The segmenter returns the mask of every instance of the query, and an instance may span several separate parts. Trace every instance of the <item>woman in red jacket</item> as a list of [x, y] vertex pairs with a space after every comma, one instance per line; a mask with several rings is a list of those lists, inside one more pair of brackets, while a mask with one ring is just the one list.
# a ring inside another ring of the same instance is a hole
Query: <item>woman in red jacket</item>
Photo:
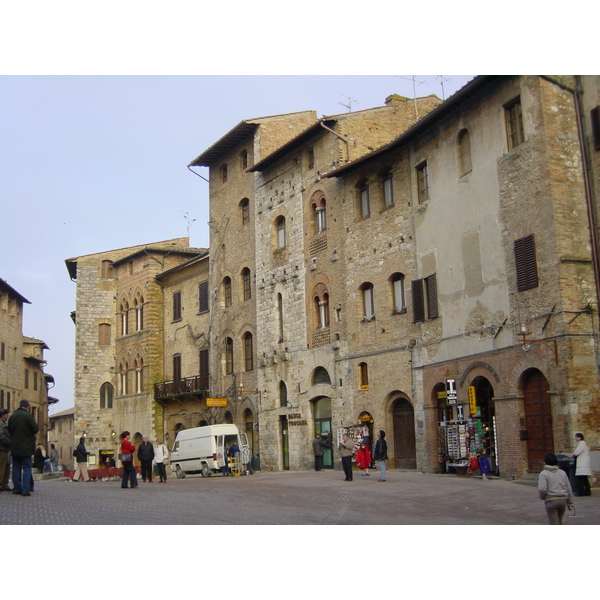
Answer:
[[121, 442], [121, 454], [127, 456], [128, 460], [122, 460], [123, 468], [123, 472], [121, 488], [126, 488], [129, 480], [131, 488], [137, 488], [138, 484], [135, 469], [133, 463], [133, 459], [135, 451], [135, 446], [129, 441], [130, 433], [129, 431], [125, 431], [120, 434]]

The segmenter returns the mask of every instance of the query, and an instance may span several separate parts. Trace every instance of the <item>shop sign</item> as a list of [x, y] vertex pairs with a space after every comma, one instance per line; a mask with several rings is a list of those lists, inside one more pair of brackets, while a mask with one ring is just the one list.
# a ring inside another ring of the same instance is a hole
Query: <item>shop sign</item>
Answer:
[[456, 384], [456, 379], [446, 379], [446, 396], [448, 405], [456, 405], [457, 401]]
[[206, 398], [206, 406], [209, 407], [224, 407], [228, 406], [228, 402], [227, 398]]
[[469, 408], [471, 416], [475, 415], [477, 410], [476, 401], [476, 393], [475, 386], [469, 386], [468, 388]]
[[456, 406], [457, 410], [457, 420], [460, 421], [464, 420], [464, 415], [463, 406], [462, 404]]
[[307, 425], [307, 421], [304, 419], [302, 419], [301, 413], [296, 413], [292, 414], [288, 414], [288, 426], [294, 426]]

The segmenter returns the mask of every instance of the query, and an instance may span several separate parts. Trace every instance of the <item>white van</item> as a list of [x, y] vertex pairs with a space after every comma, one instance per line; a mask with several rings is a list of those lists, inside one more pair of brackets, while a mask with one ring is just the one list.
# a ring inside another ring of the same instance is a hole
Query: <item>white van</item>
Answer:
[[169, 458], [171, 468], [176, 474], [178, 478], [182, 478], [189, 474], [201, 473], [203, 477], [207, 477], [214, 473], [221, 473], [221, 467], [225, 466], [225, 456], [229, 448], [235, 443], [239, 446], [243, 474], [251, 472], [250, 465], [250, 453], [246, 433], [240, 433], [236, 425], [232, 424], [219, 424], [182, 430], [177, 435]]

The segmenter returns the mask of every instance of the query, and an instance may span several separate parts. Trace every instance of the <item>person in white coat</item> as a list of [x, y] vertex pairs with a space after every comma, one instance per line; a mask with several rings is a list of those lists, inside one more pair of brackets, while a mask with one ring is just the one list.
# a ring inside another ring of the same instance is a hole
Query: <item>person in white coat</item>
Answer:
[[576, 473], [575, 471], [577, 486], [575, 492], [575, 496], [589, 496], [591, 493], [588, 477], [592, 475], [590, 456], [588, 447], [584, 440], [584, 437], [582, 433], [576, 433], [575, 438], [577, 445], [571, 457], [576, 459]]
[[169, 455], [168, 451], [166, 447], [163, 443], [163, 439], [158, 439], [155, 451], [154, 459], [156, 463], [159, 476], [159, 483], [166, 483], [167, 479], [166, 468], [165, 462], [167, 461]]

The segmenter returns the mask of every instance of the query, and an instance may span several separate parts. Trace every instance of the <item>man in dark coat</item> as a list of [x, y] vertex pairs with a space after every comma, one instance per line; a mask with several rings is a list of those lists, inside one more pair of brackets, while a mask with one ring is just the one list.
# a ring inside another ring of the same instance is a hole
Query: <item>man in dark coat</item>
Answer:
[[380, 469], [380, 477], [378, 481], [382, 482], [386, 482], [386, 465], [385, 461], [388, 459], [387, 450], [387, 443], [385, 440], [385, 432], [382, 430], [380, 430], [378, 439], [375, 445], [373, 456], [373, 459], [377, 462]]
[[143, 442], [139, 445], [137, 454], [141, 464], [141, 471], [142, 479], [145, 483], [147, 479], [151, 484], [152, 480], [152, 464], [155, 454], [152, 443], [148, 441], [148, 436], [143, 436]]
[[323, 467], [323, 458], [325, 445], [323, 442], [320, 434], [317, 434], [313, 440], [312, 445], [314, 456], [314, 467], [315, 471], [320, 472]]
[[30, 403], [26, 400], [21, 400], [18, 409], [13, 412], [8, 421], [8, 428], [11, 438], [11, 444], [10, 448], [12, 459], [13, 494], [20, 494], [24, 496], [30, 496], [32, 477], [31, 459], [36, 447], [35, 440], [39, 427], [30, 412]]
[[8, 453], [10, 450], [10, 436], [7, 423], [9, 414], [9, 410], [5, 408], [0, 410], [0, 491], [11, 491], [8, 485], [9, 477], [9, 470]]

